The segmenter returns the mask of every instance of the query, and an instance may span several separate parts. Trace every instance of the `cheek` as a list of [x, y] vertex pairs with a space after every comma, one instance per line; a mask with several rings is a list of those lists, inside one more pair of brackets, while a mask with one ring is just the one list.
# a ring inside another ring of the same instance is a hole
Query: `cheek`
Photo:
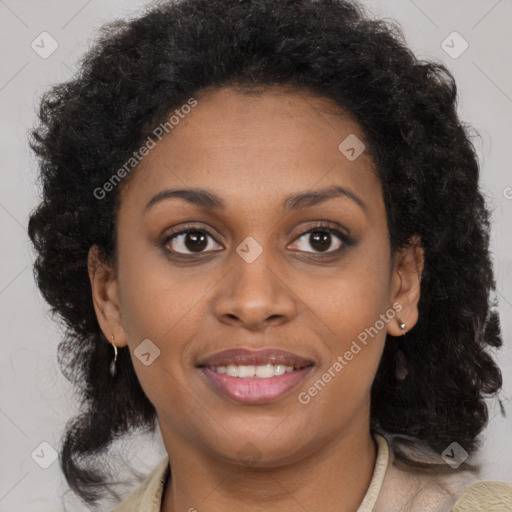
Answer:
[[372, 242], [368, 238], [365, 246], [354, 252], [336, 272], [331, 279], [323, 279], [322, 283], [308, 283], [307, 305], [311, 307], [323, 328], [325, 345], [329, 360], [324, 360], [322, 371], [325, 376], [333, 393], [340, 393], [346, 397], [352, 397], [356, 400], [362, 399], [368, 394], [380, 360], [386, 337], [388, 324], [395, 316], [394, 310], [390, 308], [389, 267], [389, 260], [381, 257], [388, 250], [385, 245], [375, 250], [378, 241]]
[[[194, 339], [198, 328], [204, 320], [207, 291], [217, 282], [216, 276], [202, 270], [186, 270], [171, 266], [164, 258], [149, 251], [144, 254], [142, 250], [123, 251], [120, 245], [118, 276], [122, 324], [126, 335], [136, 373], [145, 392], [155, 405], [166, 406], [159, 402], [168, 400], [175, 403], [180, 399], [190, 358], [190, 340]], [[145, 358], [137, 356], [149, 352], [150, 356]], [[147, 345], [143, 353], [139, 348]]]
[[372, 286], [360, 286], [357, 293], [352, 288], [350, 293], [339, 292], [335, 300], [325, 301], [323, 310], [317, 312], [322, 324], [329, 327], [323, 331], [329, 333], [323, 337], [325, 356], [321, 366], [309, 388], [301, 389], [304, 394], [299, 397], [300, 404], [307, 403], [312, 406], [312, 416], [322, 418], [329, 417], [334, 425], [345, 424], [358, 411], [363, 411], [369, 404], [371, 389], [384, 347], [387, 331], [387, 322], [392, 321], [394, 311], [386, 309], [384, 295], [377, 289], [372, 292]]
[[145, 253], [133, 251], [120, 259], [118, 276], [120, 293], [121, 313], [123, 324], [128, 336], [135, 341], [139, 338], [153, 338], [163, 343], [170, 335], [170, 331], [180, 331], [187, 325], [188, 319], [193, 317], [193, 311], [197, 306], [198, 301], [203, 297], [209, 288], [208, 275], [203, 272], [199, 275], [200, 270], [191, 271], [172, 266], [163, 256], [156, 254], [157, 250], [152, 250]]
[[366, 328], [372, 327], [389, 306], [390, 292], [389, 259], [381, 256], [387, 254], [387, 246], [377, 247], [378, 242], [383, 245], [381, 240], [372, 241], [368, 236], [363, 245], [347, 255], [346, 259], [331, 274], [313, 278], [301, 279], [303, 286], [308, 289], [302, 292], [307, 299], [308, 306], [312, 308], [320, 319], [329, 327], [332, 334], [339, 334], [341, 339], [346, 341], [347, 337], [353, 338]]
[[185, 379], [183, 362], [187, 344], [190, 323], [194, 324], [197, 320], [193, 306], [197, 299], [197, 293], [189, 283], [185, 289], [182, 285], [170, 282], [162, 277], [162, 269], [155, 265], [140, 266], [136, 265], [120, 266], [119, 278], [120, 290], [121, 318], [136, 375], [146, 395], [158, 410], [174, 407], [182, 402], [183, 386]]

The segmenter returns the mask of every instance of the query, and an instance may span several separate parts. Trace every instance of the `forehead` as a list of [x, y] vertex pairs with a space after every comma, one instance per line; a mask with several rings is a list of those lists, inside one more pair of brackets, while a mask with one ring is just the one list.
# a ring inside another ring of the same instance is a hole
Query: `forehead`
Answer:
[[380, 187], [374, 171], [373, 163], [367, 151], [363, 151], [356, 159], [347, 158], [345, 140], [359, 152], [365, 143], [362, 129], [353, 119], [330, 99], [313, 95], [306, 91], [290, 90], [279, 85], [249, 92], [227, 87], [202, 91], [194, 97], [197, 104], [185, 114], [181, 113], [177, 124], [159, 140], [137, 166], [129, 195], [135, 192], [141, 197], [164, 187], [195, 187], [208, 188], [220, 196], [247, 201], [249, 197], [276, 201], [291, 191], [326, 187], [333, 184], [359, 190], [359, 194], [368, 195], [379, 191]]

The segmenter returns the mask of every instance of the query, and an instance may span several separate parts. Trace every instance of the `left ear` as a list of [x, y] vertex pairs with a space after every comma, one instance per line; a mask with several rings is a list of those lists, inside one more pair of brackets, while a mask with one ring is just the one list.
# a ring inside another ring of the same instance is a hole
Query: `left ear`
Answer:
[[401, 305], [400, 311], [397, 310], [397, 317], [407, 325], [405, 330], [400, 329], [396, 320], [388, 323], [387, 332], [393, 336], [400, 336], [414, 327], [418, 320], [418, 304], [420, 296], [421, 278], [424, 266], [424, 250], [421, 246], [421, 242], [419, 236], [414, 236], [411, 240], [410, 245], [396, 251], [394, 259], [391, 288], [391, 299], [393, 304], [398, 303]]

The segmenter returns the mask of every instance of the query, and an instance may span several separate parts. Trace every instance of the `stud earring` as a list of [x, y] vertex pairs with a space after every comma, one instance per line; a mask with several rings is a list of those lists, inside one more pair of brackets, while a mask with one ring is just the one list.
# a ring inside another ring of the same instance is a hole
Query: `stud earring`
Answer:
[[[399, 350], [396, 355], [396, 365], [395, 376], [397, 380], [402, 381], [406, 378], [408, 374], [407, 365], [403, 351]], [[402, 331], [406, 331], [406, 325], [401, 319], [397, 318], [397, 322], [399, 327]], [[402, 335], [405, 336], [405, 333]]]
[[110, 366], [110, 373], [112, 377], [114, 377], [116, 373], [116, 364], [118, 352], [117, 347], [114, 342], [114, 337], [113, 335], [111, 336], [112, 340], [112, 345], [114, 349], [114, 359], [111, 361]]

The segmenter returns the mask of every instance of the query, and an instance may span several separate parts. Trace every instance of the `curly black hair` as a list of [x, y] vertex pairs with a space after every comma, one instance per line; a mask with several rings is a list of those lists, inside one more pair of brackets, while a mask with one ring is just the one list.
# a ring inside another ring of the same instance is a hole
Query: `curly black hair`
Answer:
[[[116, 222], [121, 184], [99, 199], [97, 192], [170, 113], [206, 88], [230, 86], [247, 91], [270, 85], [290, 86], [332, 99], [361, 125], [382, 186], [392, 251], [409, 245], [417, 235], [425, 254], [418, 322], [405, 338], [388, 337], [371, 393], [371, 428], [412, 437], [441, 453], [454, 440], [470, 453], [480, 446], [478, 436], [489, 419], [485, 398], [500, 391], [502, 376], [488, 349], [502, 345], [500, 322], [495, 306], [495, 281], [489, 249], [490, 215], [479, 187], [479, 165], [468, 127], [458, 119], [456, 80], [440, 62], [418, 60], [408, 47], [397, 23], [374, 19], [353, 0], [182, 0], [159, 2], [132, 19], [105, 24], [72, 80], [52, 87], [41, 99], [38, 126], [31, 132], [30, 143], [40, 162], [42, 201], [32, 213], [27, 230], [37, 253], [34, 272], [41, 293], [65, 326], [65, 335], [59, 346], [59, 360], [64, 374], [76, 384], [81, 398], [82, 413], [67, 425], [59, 461], [70, 486], [86, 503], [93, 504], [106, 493], [105, 475], [94, 463], [116, 438], [137, 428], [155, 430], [156, 412], [138, 382], [127, 347], [119, 350], [118, 373], [113, 380], [108, 370], [113, 350], [100, 329], [93, 306], [86, 259], [91, 245], [99, 246], [103, 260], [113, 262], [116, 246]], [[406, 378], [397, 378], [397, 368], [403, 363], [408, 371]]]

